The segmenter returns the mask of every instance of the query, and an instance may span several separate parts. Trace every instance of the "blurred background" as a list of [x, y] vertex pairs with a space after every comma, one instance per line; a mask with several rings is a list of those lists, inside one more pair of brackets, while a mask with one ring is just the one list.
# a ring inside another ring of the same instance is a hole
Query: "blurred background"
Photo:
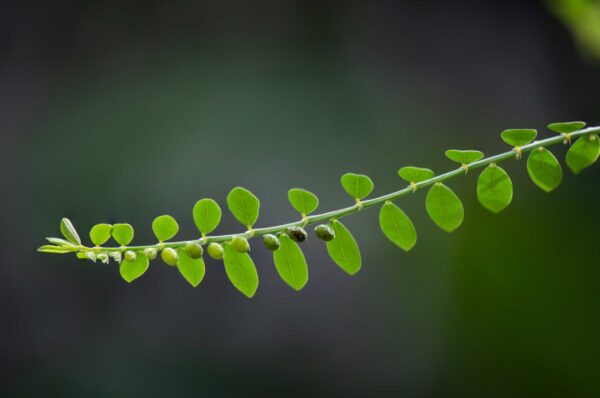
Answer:
[[[142, 278], [130, 285], [121, 280], [116, 267], [36, 252], [46, 236], [57, 236], [60, 217], [69, 216], [85, 239], [89, 228], [97, 222], [131, 222], [136, 228], [136, 243], [152, 242], [151, 219], [166, 212], [180, 220], [182, 238], [197, 236], [190, 210], [197, 199], [211, 196], [224, 206], [226, 194], [235, 184], [251, 189], [262, 201], [259, 226], [283, 223], [296, 217], [285, 195], [290, 186], [304, 187], [320, 195], [322, 211], [350, 204], [338, 181], [347, 170], [371, 175], [379, 195], [405, 186], [395, 171], [405, 165], [427, 166], [440, 173], [454, 166], [442, 155], [447, 148], [478, 149], [490, 154], [508, 149], [498, 136], [504, 128], [538, 128], [547, 137], [546, 123], [576, 119], [600, 124], [600, 4], [596, 1], [255, 1], [61, 1], [33, 3], [5, 0], [0, 7], [0, 183], [2, 188], [2, 264], [0, 268], [0, 395], [9, 397], [256, 396], [543, 396], [588, 397], [600, 395], [600, 356], [599, 165], [575, 177], [567, 170], [562, 186], [548, 195], [529, 182], [523, 161], [505, 163], [515, 186], [514, 204], [498, 216], [481, 208], [474, 193], [478, 171], [448, 184], [462, 197], [467, 214], [463, 226], [450, 235], [435, 227], [424, 212], [424, 192], [400, 201], [419, 231], [419, 244], [408, 254], [394, 247], [379, 231], [376, 209], [346, 219], [363, 251], [363, 270], [351, 278], [330, 261], [322, 243], [311, 237], [304, 247], [310, 270], [309, 284], [299, 293], [292, 291], [278, 278], [269, 254], [256, 241], [253, 253], [261, 283], [256, 297], [249, 301], [230, 285], [220, 263], [207, 259], [207, 277], [193, 290], [176, 270], [156, 261]], [[227, 213], [218, 233], [239, 231], [241, 227]], [[553, 149], [562, 160], [566, 147]]]

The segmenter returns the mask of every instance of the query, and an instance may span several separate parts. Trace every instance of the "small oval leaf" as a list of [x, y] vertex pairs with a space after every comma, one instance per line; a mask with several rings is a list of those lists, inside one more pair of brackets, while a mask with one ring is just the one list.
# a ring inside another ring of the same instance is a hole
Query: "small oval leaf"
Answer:
[[112, 230], [112, 236], [115, 241], [121, 245], [124, 246], [128, 245], [133, 239], [134, 235], [134, 231], [133, 227], [129, 224], [123, 223], [114, 224]]
[[573, 173], [577, 174], [597, 161], [600, 154], [600, 137], [596, 134], [589, 134], [578, 139], [569, 149], [566, 156], [566, 163]]
[[147, 257], [141, 253], [138, 254], [133, 261], [128, 260], [124, 258], [119, 267], [119, 271], [122, 278], [129, 283], [143, 275], [149, 267], [149, 261]]
[[536, 138], [537, 134], [537, 130], [533, 129], [508, 129], [501, 132], [501, 137], [505, 143], [515, 147], [519, 147], [527, 144], [531, 142]]
[[452, 149], [445, 152], [446, 157], [455, 162], [462, 164], [469, 164], [477, 161], [483, 158], [484, 156], [483, 152], [475, 150], [456, 150]]
[[241, 292], [249, 298], [253, 297], [258, 287], [258, 275], [254, 264], [250, 256], [246, 253], [239, 253], [227, 244], [224, 247], [224, 261], [226, 274], [234, 286]]
[[581, 121], [573, 121], [571, 122], [564, 122], [550, 123], [547, 127], [551, 130], [558, 133], [566, 134], [582, 129], [586, 126], [586, 123]]
[[335, 238], [327, 242], [326, 243], [328, 252], [333, 261], [341, 268], [349, 274], [353, 275], [359, 271], [361, 267], [361, 254], [355, 239], [348, 229], [339, 221], [335, 220], [330, 224], [335, 233]]
[[416, 167], [412, 166], [406, 166], [399, 169], [398, 174], [401, 178], [410, 183], [417, 183], [433, 178], [435, 174], [432, 170], [425, 168]]
[[441, 183], [436, 183], [429, 189], [426, 199], [426, 208], [428, 213], [431, 218], [439, 227], [447, 232], [452, 232], [461, 225], [464, 218], [464, 211], [462, 203], [456, 194], [448, 187]]
[[370, 194], [374, 188], [374, 184], [368, 176], [359, 174], [349, 173], [345, 173], [341, 178], [341, 183], [345, 191], [352, 197], [356, 199], [360, 199], [364, 198]]
[[276, 269], [281, 278], [291, 287], [297, 291], [301, 290], [306, 284], [308, 280], [308, 267], [303, 253], [298, 244], [291, 239], [287, 234], [281, 234], [279, 237], [280, 247], [272, 253]]
[[299, 188], [293, 188], [288, 191], [288, 197], [289, 201], [296, 211], [304, 215], [308, 215], [317, 209], [319, 202], [318, 197], [309, 191]]
[[193, 218], [196, 226], [203, 236], [204, 235], [208, 234], [214, 230], [220, 223], [222, 213], [218, 204], [213, 200], [209, 198], [205, 198], [197, 201], [193, 208]]
[[81, 245], [81, 240], [76, 230], [71, 222], [68, 218], [62, 218], [60, 225], [60, 230], [63, 236], [70, 242], [77, 245]]
[[397, 206], [390, 202], [386, 202], [381, 208], [379, 216], [380, 227], [386, 237], [393, 243], [402, 249], [408, 251], [413, 248], [416, 243], [417, 237], [416, 230], [410, 218]]
[[97, 224], [92, 227], [90, 231], [90, 238], [94, 245], [99, 246], [105, 243], [110, 239], [112, 230], [112, 225], [103, 223]]
[[67, 253], [72, 252], [77, 249], [71, 248], [67, 246], [66, 246], [44, 245], [37, 249], [38, 252], [52, 253], [55, 254], [63, 254]]
[[527, 163], [527, 169], [531, 179], [536, 185], [546, 192], [550, 192], [560, 185], [562, 178], [562, 169], [556, 157], [548, 150], [542, 147], [540, 147], [530, 153]]
[[511, 203], [513, 195], [513, 189], [512, 182], [508, 174], [500, 167], [494, 164], [490, 164], [479, 176], [477, 184], [477, 196], [479, 201], [483, 207], [494, 213], [498, 213], [507, 207]]
[[178, 250], [178, 259], [177, 266], [180, 273], [190, 284], [194, 287], [198, 286], [203, 279], [205, 274], [205, 264], [202, 257], [195, 259], [189, 256], [186, 250]]
[[155, 218], [152, 223], [152, 229], [155, 235], [160, 242], [166, 241], [173, 238], [179, 230], [179, 226], [176, 220], [172, 216], [168, 215], [162, 215]]
[[228, 194], [227, 198], [228, 208], [237, 220], [245, 226], [250, 227], [255, 224], [258, 218], [260, 203], [257, 197], [245, 188], [240, 187], [236, 187]]
[[52, 237], [47, 237], [48, 242], [54, 245], [61, 246], [71, 247], [75, 247], [76, 245], [64, 239]]

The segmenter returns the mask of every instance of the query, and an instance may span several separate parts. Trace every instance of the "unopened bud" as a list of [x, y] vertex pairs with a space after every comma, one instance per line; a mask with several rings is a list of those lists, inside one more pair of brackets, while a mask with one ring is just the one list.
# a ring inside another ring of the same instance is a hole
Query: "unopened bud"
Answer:
[[136, 256], [137, 257], [135, 252], [129, 250], [125, 252], [125, 259], [128, 261], [132, 262], [136, 260]]
[[144, 255], [150, 260], [154, 260], [157, 256], [157, 250], [153, 248], [148, 248], [143, 251]]

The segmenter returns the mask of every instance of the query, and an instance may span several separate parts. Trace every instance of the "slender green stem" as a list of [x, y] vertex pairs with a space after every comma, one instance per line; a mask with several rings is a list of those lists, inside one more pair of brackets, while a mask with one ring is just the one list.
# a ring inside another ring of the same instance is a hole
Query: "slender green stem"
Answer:
[[[216, 235], [194, 240], [171, 242], [165, 242], [151, 245], [115, 247], [88, 247], [82, 246], [78, 247], [79, 251], [87, 251], [99, 253], [122, 252], [126, 250], [133, 250], [137, 251], [151, 248], [159, 250], [166, 247], [177, 248], [185, 246], [189, 242], [198, 242], [203, 244], [213, 242], [227, 242], [234, 236], [241, 236], [247, 238], [269, 234], [278, 234], [293, 226], [303, 226], [320, 222], [325, 222], [340, 218], [358, 212], [362, 209], [372, 207], [387, 201], [392, 201], [406, 195], [412, 194], [416, 190], [466, 174], [467, 170], [479, 168], [511, 158], [515, 158], [520, 153], [530, 152], [535, 149], [561, 143], [567, 138], [563, 135], [558, 135], [531, 143], [466, 165], [407, 187], [403, 189], [357, 203], [355, 205], [324, 213], [312, 215], [300, 220], [271, 227], [259, 228], [236, 234]], [[600, 132], [600, 125], [583, 129], [570, 133], [569, 138], [573, 139], [586, 134]]]

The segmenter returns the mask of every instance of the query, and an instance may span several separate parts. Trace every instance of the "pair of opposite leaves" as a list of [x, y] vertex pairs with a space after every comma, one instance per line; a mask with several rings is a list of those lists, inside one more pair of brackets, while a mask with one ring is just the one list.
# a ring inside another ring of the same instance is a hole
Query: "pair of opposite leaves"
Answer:
[[[507, 173], [497, 165], [491, 163], [480, 175], [477, 186], [477, 195], [480, 202], [485, 208], [495, 213], [501, 211], [511, 203], [513, 195], [512, 183]], [[426, 201], [427, 211], [436, 224], [450, 233], [461, 224], [464, 216], [464, 209], [458, 197], [445, 185], [437, 183], [429, 191]], [[410, 250], [416, 242], [416, 231], [411, 221], [402, 210], [390, 202], [386, 202], [380, 211], [380, 223], [382, 231], [395, 244], [405, 250]], [[528, 173], [533, 182], [544, 191], [549, 192], [556, 188], [562, 180], [562, 170], [558, 161], [551, 152], [544, 148], [538, 148], [530, 154], [527, 164]], [[575, 174], [594, 163], [600, 154], [600, 140], [596, 134], [588, 134], [577, 140], [568, 151], [566, 160], [568, 165]], [[502, 139], [509, 144], [518, 147], [528, 144], [536, 137], [537, 131], [526, 129], [503, 131]], [[399, 170], [399, 175], [412, 184], [431, 179], [434, 175], [430, 169], [407, 167]], [[466, 165], [480, 160], [484, 155], [478, 151], [468, 151], [448, 150], [446, 156], [456, 162]], [[582, 122], [550, 124], [555, 131], [565, 134], [582, 128], [586, 125]]]
[[[296, 290], [300, 290], [308, 281], [308, 268], [303, 254], [299, 246], [283, 233], [280, 237], [280, 248], [273, 253], [276, 268], [283, 280]], [[258, 275], [249, 254], [236, 252], [229, 245], [225, 245], [224, 250], [225, 271], [236, 288], [249, 297], [253, 296], [258, 286]], [[334, 222], [332, 226], [337, 237], [334, 242], [327, 242], [328, 250], [336, 263], [351, 275], [359, 270], [361, 261], [357, 244], [348, 230], [340, 222]], [[248, 191], [240, 187], [233, 189], [228, 198], [228, 207], [241, 223], [251, 226], [257, 219], [258, 199]], [[194, 206], [194, 221], [203, 235], [213, 230], [218, 224], [220, 217], [220, 209], [216, 203], [209, 199], [203, 199]], [[181, 261], [178, 265], [183, 276], [194, 286], [200, 283], [204, 275], [204, 264], [202, 259], [191, 259], [181, 250]], [[293, 207], [304, 216], [315, 210], [318, 205], [318, 198], [313, 194], [303, 189], [291, 189], [288, 195]], [[175, 222], [167, 216], [160, 216], [153, 223], [153, 229], [158, 238], [162, 240], [170, 239], [176, 233]], [[124, 261], [121, 268], [128, 274], [125, 279], [129, 281], [139, 277], [148, 268], [143, 255], [131, 262]], [[194, 268], [200, 270], [191, 275]]]
[[[448, 187], [440, 182], [433, 185], [429, 190], [426, 197], [426, 209], [431, 219], [442, 229], [448, 232], [452, 232], [461, 225], [464, 218], [464, 208], [458, 196]], [[405, 251], [409, 251], [416, 243], [417, 234], [414, 225], [410, 219], [399, 207], [388, 201], [382, 207], [379, 215], [380, 227], [387, 238]], [[419, 183], [432, 179], [435, 175], [431, 169], [408, 166], [400, 169], [397, 174], [410, 184], [416, 190]], [[474, 150], [448, 150], [445, 154], [449, 159], [460, 164], [464, 167], [483, 158], [484, 153]]]
[[[544, 191], [550, 192], [562, 183], [563, 172], [558, 160], [547, 148], [539, 147], [531, 152], [528, 158], [527, 165], [528, 173], [533, 182]], [[600, 153], [600, 140], [597, 134], [588, 134], [579, 138], [569, 149], [566, 156], [567, 165], [576, 175], [596, 161]], [[533, 129], [513, 129], [504, 131], [501, 136], [504, 141], [517, 149], [532, 142], [537, 137], [537, 131]], [[561, 123], [552, 123], [547, 126], [552, 130], [565, 136], [564, 144], [571, 144], [570, 133], [584, 128], [586, 124], [582, 122], [565, 122]]]
[[[256, 221], [258, 217], [259, 202], [257, 198], [250, 192], [240, 187], [236, 187], [230, 193], [228, 197], [228, 204], [230, 209], [236, 218], [246, 226], [252, 226]], [[93, 243], [97, 246], [104, 244], [112, 236], [119, 245], [126, 246], [133, 240], [134, 232], [133, 227], [129, 224], [97, 224], [90, 230], [90, 237]], [[196, 203], [193, 209], [193, 218], [196, 225], [203, 236], [211, 232], [217, 227], [220, 222], [221, 216], [221, 209], [214, 200], [206, 198], [201, 200]], [[168, 215], [163, 215], [154, 219], [152, 225], [152, 229], [159, 242], [163, 242], [171, 239], [179, 232], [179, 226], [175, 219]]]

